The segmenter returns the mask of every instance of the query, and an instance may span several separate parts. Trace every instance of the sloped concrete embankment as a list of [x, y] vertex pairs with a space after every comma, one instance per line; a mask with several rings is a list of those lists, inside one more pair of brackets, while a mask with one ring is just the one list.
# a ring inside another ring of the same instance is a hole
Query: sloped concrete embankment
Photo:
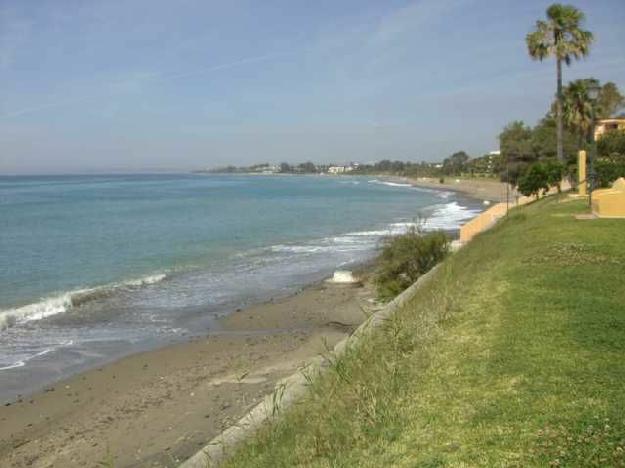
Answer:
[[418, 289], [431, 280], [439, 265], [419, 278], [419, 280], [378, 311], [373, 314], [357, 328], [353, 334], [336, 344], [330, 356], [318, 356], [310, 360], [308, 364], [297, 372], [277, 383], [273, 392], [267, 396], [245, 416], [235, 424], [218, 435], [192, 457], [183, 463], [179, 468], [204, 468], [217, 465], [235, 450], [237, 445], [253, 435], [262, 425], [270, 422], [299, 399], [306, 395], [311, 380], [316, 378], [330, 366], [332, 361], [344, 354], [347, 349], [355, 347], [368, 335], [375, 329], [381, 326], [393, 314], [410, 300]]

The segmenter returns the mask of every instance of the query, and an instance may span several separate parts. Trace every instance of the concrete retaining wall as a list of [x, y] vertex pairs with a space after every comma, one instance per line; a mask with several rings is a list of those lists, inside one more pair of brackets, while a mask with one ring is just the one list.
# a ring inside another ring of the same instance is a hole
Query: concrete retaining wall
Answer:
[[216, 466], [235, 450], [238, 444], [251, 437], [263, 425], [270, 422], [307, 393], [310, 381], [316, 378], [330, 366], [332, 360], [343, 355], [347, 349], [357, 346], [363, 338], [380, 326], [393, 314], [407, 303], [414, 295], [417, 290], [430, 281], [435, 272], [441, 266], [438, 265], [390, 302], [382, 309], [373, 314], [357, 328], [353, 334], [336, 344], [330, 357], [318, 356], [310, 360], [308, 364], [297, 372], [277, 383], [273, 392], [266, 397], [246, 415], [235, 424], [218, 435], [192, 457], [179, 466], [182, 468], [204, 468]]

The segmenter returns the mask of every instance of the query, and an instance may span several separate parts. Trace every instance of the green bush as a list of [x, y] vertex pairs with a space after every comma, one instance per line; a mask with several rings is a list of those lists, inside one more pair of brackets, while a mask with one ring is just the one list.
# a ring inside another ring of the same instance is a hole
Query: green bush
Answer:
[[597, 148], [599, 156], [603, 158], [618, 159], [625, 159], [625, 130], [609, 131], [599, 139], [597, 143]]
[[610, 187], [613, 182], [620, 177], [625, 177], [625, 161], [613, 161], [602, 159], [596, 162], [594, 166], [596, 177], [595, 183], [598, 188]]
[[549, 188], [549, 175], [545, 166], [540, 163], [536, 163], [529, 167], [529, 168], [525, 174], [518, 179], [518, 189], [523, 195], [528, 196], [534, 195], [538, 197], [542, 191], [546, 192]]
[[387, 300], [391, 299], [414, 283], [419, 277], [431, 269], [445, 257], [449, 250], [450, 239], [444, 232], [440, 231], [425, 234], [416, 228], [412, 228], [408, 233], [387, 239], [377, 262], [377, 269], [375, 280], [378, 294], [381, 299]]

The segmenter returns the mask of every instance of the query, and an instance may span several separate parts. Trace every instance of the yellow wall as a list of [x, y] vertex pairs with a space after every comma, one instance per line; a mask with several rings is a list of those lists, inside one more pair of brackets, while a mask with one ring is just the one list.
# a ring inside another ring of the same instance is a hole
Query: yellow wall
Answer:
[[592, 213], [599, 217], [616, 218], [625, 218], [625, 178], [619, 178], [613, 184], [612, 188], [596, 190], [592, 192]]

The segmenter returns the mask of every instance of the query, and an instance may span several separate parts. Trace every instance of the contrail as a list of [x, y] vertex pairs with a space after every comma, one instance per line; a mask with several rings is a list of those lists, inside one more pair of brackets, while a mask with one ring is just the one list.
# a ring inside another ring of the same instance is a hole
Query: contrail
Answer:
[[[185, 73], [155, 74], [148, 78], [143, 79], [146, 81], [160, 81], [165, 82], [188, 77], [206, 74], [249, 64], [263, 62], [271, 60], [281, 56], [290, 55], [289, 53], [274, 53], [240, 59], [232, 62], [216, 65], [191, 72]], [[0, 115], [0, 119], [8, 119], [37, 112], [43, 110], [59, 107], [92, 99], [97, 99], [92, 96], [90, 97], [74, 98], [56, 102], [34, 106], [6, 113]], [[114, 84], [123, 84], [125, 81], [111, 83]]]
[[281, 56], [290, 55], [289, 53], [274, 53], [253, 57], [249, 57], [232, 62], [218, 65], [188, 73], [176, 74], [162, 75], [162, 80], [171, 80], [181, 78], [186, 78], [186, 77], [199, 75], [221, 70], [233, 68], [243, 65], [267, 61]]

